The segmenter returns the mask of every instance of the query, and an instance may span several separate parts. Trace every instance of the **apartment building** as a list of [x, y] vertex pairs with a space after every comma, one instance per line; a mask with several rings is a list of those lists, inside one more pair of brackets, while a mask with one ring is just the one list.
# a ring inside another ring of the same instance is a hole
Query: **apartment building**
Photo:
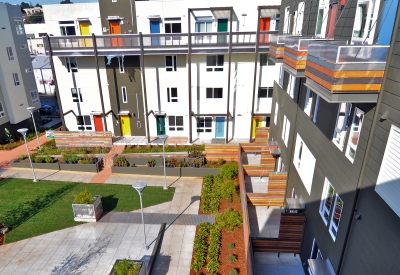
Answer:
[[[70, 91], [71, 87], [79, 88], [83, 98], [87, 92], [93, 100], [102, 99], [100, 103], [80, 104], [80, 115], [87, 116], [95, 125], [94, 115], [106, 116], [107, 131], [111, 131], [117, 136], [155, 136], [161, 134], [188, 137], [189, 142], [199, 139], [219, 139], [227, 141], [232, 138], [251, 139], [256, 127], [269, 125], [274, 81], [279, 79], [282, 64], [274, 62], [268, 55], [270, 37], [279, 26], [279, 0], [264, 7], [264, 1], [255, 1], [250, 4], [219, 0], [218, 6], [212, 1], [197, 3], [190, 1], [101, 1], [89, 11], [79, 6], [88, 4], [75, 4], [73, 10], [58, 9], [56, 5], [44, 5], [44, 12], [51, 36], [45, 41], [46, 51], [52, 58], [57, 77], [56, 84], [59, 88], [62, 103], [74, 100]], [[79, 126], [70, 113], [66, 114], [70, 109], [79, 112], [71, 106], [63, 106], [66, 127], [70, 130], [96, 131], [102, 128]], [[60, 66], [71, 58], [80, 69], [69, 74], [75, 78], [75, 83], [66, 83], [59, 73], [68, 73], [66, 65]], [[82, 18], [86, 18], [90, 31], [86, 33], [81, 27]], [[93, 13], [96, 8], [100, 13], [96, 19]], [[81, 37], [93, 33], [94, 37]], [[89, 81], [89, 74], [96, 79]]]
[[398, 193], [400, 173], [398, 158], [399, 112], [396, 103], [399, 96], [398, 52], [399, 6], [397, 0], [387, 1], [285, 1], [281, 4], [281, 21], [278, 39], [271, 44], [271, 54], [283, 62], [283, 79], [274, 85], [270, 139], [277, 140], [281, 151], [278, 168], [288, 172], [287, 197], [300, 197], [305, 201], [307, 223], [303, 238], [301, 257], [305, 272], [311, 274], [400, 274], [400, 265], [396, 259], [400, 252], [398, 231], [400, 227]]
[[[40, 100], [37, 91], [26, 37], [20, 8], [19, 6], [0, 3], [0, 24], [1, 28], [0, 33], [0, 47], [2, 50], [0, 52], [0, 140], [4, 141], [6, 137], [4, 129], [7, 128], [13, 136], [18, 136], [17, 129], [25, 127], [32, 128], [31, 122], [29, 121], [30, 115], [26, 108], [31, 107], [40, 108]], [[41, 126], [40, 116], [36, 111], [35, 114], [36, 124]]]
[[24, 26], [28, 43], [29, 50], [32, 56], [33, 55], [43, 55], [44, 53], [43, 41], [42, 37], [46, 36], [47, 32], [46, 27], [47, 26], [43, 23], [39, 24], [25, 24]]

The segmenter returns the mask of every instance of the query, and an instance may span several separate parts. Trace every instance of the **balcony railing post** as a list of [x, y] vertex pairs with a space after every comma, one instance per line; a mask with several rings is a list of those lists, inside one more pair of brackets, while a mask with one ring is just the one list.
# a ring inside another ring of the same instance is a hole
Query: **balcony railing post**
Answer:
[[339, 61], [340, 49], [341, 51], [341, 46], [338, 46], [338, 51], [336, 57], [336, 63], [337, 65]]

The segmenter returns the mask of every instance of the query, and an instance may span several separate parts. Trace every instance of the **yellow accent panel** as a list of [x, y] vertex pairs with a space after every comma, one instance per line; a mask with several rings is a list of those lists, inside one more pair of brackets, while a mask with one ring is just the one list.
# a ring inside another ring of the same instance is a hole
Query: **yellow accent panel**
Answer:
[[123, 137], [124, 136], [131, 136], [130, 119], [128, 115], [121, 115], [120, 118], [121, 128]]
[[284, 63], [297, 70], [305, 70], [306, 64], [306, 60], [296, 60], [292, 58], [287, 56], [288, 55], [284, 55], [283, 57]]
[[373, 77], [379, 78], [383, 78], [384, 74], [384, 71], [382, 70], [371, 71], [371, 70], [366, 71], [362, 70], [363, 71], [356, 70], [358, 71], [352, 70], [343, 70], [335, 71], [315, 63], [308, 60], [306, 64], [308, 66], [324, 74], [334, 78], [375, 78]]
[[79, 22], [79, 26], [81, 35], [90, 35], [89, 24], [89, 22], [85, 21], [81, 22]]

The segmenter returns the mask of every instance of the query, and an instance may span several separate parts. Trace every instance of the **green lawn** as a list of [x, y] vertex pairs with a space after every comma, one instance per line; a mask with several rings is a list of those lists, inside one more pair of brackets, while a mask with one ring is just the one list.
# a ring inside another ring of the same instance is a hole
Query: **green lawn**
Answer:
[[[139, 194], [129, 185], [103, 184], [95, 184], [68, 182], [48, 181], [44, 180], [34, 184], [30, 179], [5, 179], [0, 182], [0, 221], [11, 229], [6, 235], [6, 242], [8, 243], [54, 231], [80, 224], [74, 221], [72, 207], [73, 196], [87, 188], [94, 195], [101, 195], [102, 199], [103, 209], [105, 212], [114, 211], [120, 212], [136, 210], [140, 208]], [[159, 187], [148, 186], [144, 191], [143, 196], [143, 206], [146, 207], [158, 204], [172, 200], [175, 188], [170, 188], [166, 191]]]

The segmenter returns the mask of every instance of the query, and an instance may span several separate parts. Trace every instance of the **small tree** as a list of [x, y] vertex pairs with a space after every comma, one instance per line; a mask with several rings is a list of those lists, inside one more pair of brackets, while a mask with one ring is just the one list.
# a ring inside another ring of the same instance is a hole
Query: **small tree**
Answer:
[[72, 4], [74, 3], [69, 0], [63, 0], [59, 3], [62, 4]]
[[7, 137], [7, 141], [10, 142], [14, 142], [13, 136], [12, 135], [8, 129], [9, 128], [5, 128], [5, 133]]

